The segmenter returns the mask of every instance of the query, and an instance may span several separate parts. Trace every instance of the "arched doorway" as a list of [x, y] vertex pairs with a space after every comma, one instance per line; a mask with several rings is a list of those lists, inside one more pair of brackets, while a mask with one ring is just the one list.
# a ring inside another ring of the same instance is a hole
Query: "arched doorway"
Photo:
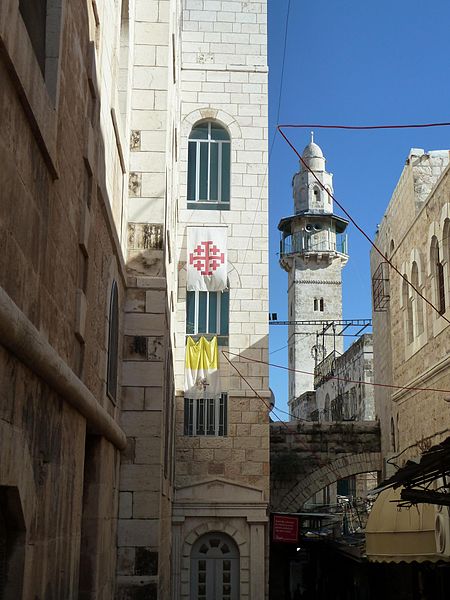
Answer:
[[213, 532], [201, 536], [193, 546], [191, 554], [191, 600], [239, 600], [239, 551], [234, 541], [229, 536], [219, 533]]

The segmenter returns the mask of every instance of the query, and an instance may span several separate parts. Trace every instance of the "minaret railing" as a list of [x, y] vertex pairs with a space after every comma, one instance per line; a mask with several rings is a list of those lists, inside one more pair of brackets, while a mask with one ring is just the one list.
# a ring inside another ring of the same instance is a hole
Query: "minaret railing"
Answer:
[[313, 252], [336, 252], [342, 254], [347, 255], [348, 251], [347, 234], [337, 235], [334, 239], [318, 238], [302, 232], [297, 232], [281, 239], [280, 244], [280, 256], [295, 254], [299, 254]]

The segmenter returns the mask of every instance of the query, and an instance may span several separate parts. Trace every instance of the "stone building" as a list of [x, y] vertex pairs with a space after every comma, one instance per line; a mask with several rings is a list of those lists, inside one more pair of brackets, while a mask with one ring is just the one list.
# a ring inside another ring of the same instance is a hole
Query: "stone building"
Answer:
[[[175, 488], [173, 499], [173, 586], [175, 598], [189, 598], [202, 591], [202, 567], [208, 569], [207, 598], [216, 598], [222, 582], [209, 580], [209, 570], [215, 562], [214, 544], [229, 547], [233, 558], [231, 580], [223, 589], [231, 589], [230, 598], [264, 598], [267, 578], [267, 510], [269, 494], [269, 436], [268, 407], [270, 400], [267, 365], [246, 362], [238, 355], [268, 361], [268, 250], [266, 1], [248, 2], [198, 2], [187, 0], [182, 21], [180, 57], [182, 67], [179, 88], [181, 107], [178, 168], [179, 186], [177, 245], [174, 259], [179, 278], [174, 302], [176, 328], [175, 333], [176, 429]], [[219, 357], [224, 403], [228, 410], [228, 421], [218, 421], [213, 435], [206, 435], [196, 424], [183, 399], [184, 351], [186, 336], [212, 335], [218, 333], [220, 350], [229, 351], [230, 365], [220, 351]], [[225, 229], [228, 243], [228, 290], [223, 292], [188, 292], [186, 288], [187, 228], [203, 225]], [[210, 156], [209, 192], [203, 172], [205, 152]], [[239, 372], [258, 393], [257, 398]], [[217, 319], [205, 318], [219, 310]], [[212, 562], [205, 565], [202, 559], [210, 557]], [[224, 570], [223, 583], [230, 575]]]
[[[205, 589], [205, 598], [215, 598], [219, 584], [233, 597], [260, 599], [266, 595], [267, 513], [269, 491], [268, 368], [238, 356], [267, 360], [268, 306], [266, 2], [175, 0], [46, 0], [5, 0], [0, 7], [2, 153], [0, 214], [1, 372], [0, 551], [2, 592], [14, 598], [188, 598]], [[205, 434], [186, 411], [183, 395], [184, 349], [187, 335], [217, 336], [231, 363], [219, 354], [223, 395], [215, 407], [216, 426]], [[186, 292], [187, 228], [205, 226], [225, 229], [228, 246], [228, 290], [205, 297]]]
[[[371, 253], [371, 266], [373, 289], [374, 380], [384, 383], [410, 387], [449, 389], [450, 365], [449, 361], [450, 331], [447, 320], [450, 314], [449, 249], [450, 213], [448, 201], [449, 177], [448, 172], [449, 152], [412, 149], [378, 230], [375, 242], [381, 251], [406, 278], [402, 279], [374, 249]], [[385, 476], [392, 467], [387, 461], [395, 454], [395, 464], [402, 465], [407, 459], [419, 456], [425, 450], [448, 437], [450, 410], [445, 393], [418, 390], [377, 387], [375, 391], [375, 409], [381, 424], [383, 454], [385, 458]], [[411, 283], [430, 303], [421, 298], [407, 282]]]
[[[304, 321], [300, 324], [290, 324], [288, 331], [288, 363], [290, 368], [289, 377], [288, 405], [291, 413], [306, 419], [314, 384], [314, 367], [332, 351], [331, 337], [316, 339], [321, 329], [321, 321], [342, 320], [342, 270], [348, 260], [345, 230], [348, 222], [333, 213], [332, 184], [332, 174], [325, 171], [325, 159], [321, 148], [311, 140], [303, 152], [302, 158], [309, 169], [301, 162], [300, 171], [293, 176], [294, 215], [282, 219], [277, 227], [282, 233], [280, 252], [280, 265], [288, 274], [288, 317], [290, 321]], [[341, 354], [343, 350], [342, 337], [337, 337], [335, 350]], [[317, 178], [323, 186], [319, 186]]]
[[338, 421], [342, 420], [367, 421], [375, 420], [374, 397], [373, 386], [369, 385], [373, 382], [373, 347], [371, 334], [362, 334], [342, 355], [338, 356], [333, 352], [328, 355], [325, 360], [318, 364], [315, 373], [315, 398], [317, 414], [316, 420], [323, 421]]
[[[374, 249], [371, 253], [371, 267], [373, 290], [374, 379], [391, 387], [375, 387], [375, 405], [381, 428], [382, 453], [384, 458], [383, 481], [366, 528], [366, 551], [369, 559], [378, 562], [406, 562], [425, 563], [440, 588], [440, 597], [447, 597], [450, 579], [450, 530], [448, 482], [450, 463], [448, 450], [450, 415], [448, 392], [450, 388], [450, 279], [449, 264], [450, 256], [449, 151], [426, 151], [414, 148], [410, 152], [404, 168], [378, 230], [375, 242], [384, 257]], [[391, 521], [393, 502], [401, 500], [413, 503], [412, 509], [403, 508], [401, 518]], [[437, 560], [440, 566], [431, 570], [429, 565]]]
[[123, 190], [126, 183], [128, 144], [124, 143], [122, 114], [119, 104], [119, 60], [116, 50], [124, 24], [117, 2], [2, 0], [0, 7], [0, 153], [2, 166], [0, 177], [0, 586], [2, 598], [114, 598], [115, 581], [118, 468], [126, 440], [120, 425], [120, 361], [126, 281]]

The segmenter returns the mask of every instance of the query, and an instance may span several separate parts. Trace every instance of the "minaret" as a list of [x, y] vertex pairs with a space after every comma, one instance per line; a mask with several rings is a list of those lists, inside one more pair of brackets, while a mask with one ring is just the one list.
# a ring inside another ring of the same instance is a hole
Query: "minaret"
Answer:
[[[280, 253], [280, 264], [288, 273], [288, 321], [308, 321], [315, 320], [334, 321], [342, 319], [342, 270], [348, 260], [345, 230], [349, 222], [333, 214], [332, 185], [332, 174], [325, 171], [325, 159], [321, 149], [315, 142], [311, 132], [311, 141], [304, 149], [302, 157], [308, 168], [300, 162], [300, 171], [295, 174], [292, 181], [295, 214], [280, 221], [278, 227], [282, 234]], [[291, 414], [301, 418], [310, 419], [307, 396], [298, 400], [305, 392], [314, 391], [314, 367], [333, 351], [343, 353], [343, 336], [317, 336], [323, 329], [321, 325], [298, 325], [290, 324], [288, 330], [288, 360], [289, 368], [307, 372], [303, 373], [289, 371], [289, 407]], [[331, 326], [327, 333], [334, 333]]]

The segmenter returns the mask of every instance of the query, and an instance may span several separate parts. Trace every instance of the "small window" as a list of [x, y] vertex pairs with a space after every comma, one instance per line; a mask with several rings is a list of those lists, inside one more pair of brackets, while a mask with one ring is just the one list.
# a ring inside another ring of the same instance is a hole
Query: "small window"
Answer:
[[52, 99], [56, 100], [57, 80], [57, 75], [59, 59], [60, 33], [60, 27], [62, 7], [62, 0], [19, 0], [19, 11], [24, 23], [41, 72], [45, 80], [46, 85]]
[[184, 398], [184, 435], [189, 436], [227, 436], [227, 394], [223, 393], [220, 398], [188, 399]]
[[409, 286], [406, 275], [402, 285], [403, 305], [405, 313], [404, 319], [405, 327], [405, 339], [407, 344], [411, 344], [414, 339], [413, 309]]
[[431, 265], [435, 288], [436, 304], [440, 315], [444, 314], [446, 310], [445, 296], [444, 269], [443, 263], [441, 261], [439, 244], [436, 237], [433, 235], [431, 246]]
[[213, 209], [228, 210], [230, 205], [231, 144], [229, 136], [226, 130], [218, 124], [211, 122], [203, 122], [193, 128], [189, 138], [188, 147], [188, 169], [187, 196], [188, 208], [203, 209]]
[[192, 336], [206, 334], [217, 335], [219, 345], [228, 345], [229, 323], [229, 290], [221, 292], [208, 292], [188, 291], [186, 301], [186, 334]]
[[108, 347], [107, 366], [107, 393], [110, 398], [115, 401], [117, 396], [117, 382], [118, 360], [118, 336], [119, 332], [118, 295], [117, 283], [114, 281], [112, 285], [111, 292], [109, 315]]
[[318, 299], [314, 299], [314, 311], [318, 311]]
[[324, 310], [324, 300], [322, 297], [320, 300], [320, 311], [323, 312]]

